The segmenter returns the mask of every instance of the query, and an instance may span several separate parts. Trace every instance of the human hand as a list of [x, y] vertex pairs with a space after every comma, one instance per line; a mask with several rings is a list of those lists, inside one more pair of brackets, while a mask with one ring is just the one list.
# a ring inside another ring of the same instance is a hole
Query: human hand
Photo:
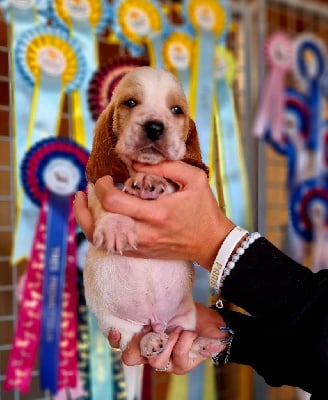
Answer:
[[[136, 171], [152, 173], [169, 179], [179, 185], [180, 190], [174, 193], [152, 201], [140, 199], [126, 194], [120, 191], [114, 186], [112, 178], [107, 176], [101, 178], [96, 182], [95, 191], [104, 209], [112, 212], [129, 216], [135, 220], [138, 240], [138, 250], [124, 254], [148, 258], [183, 259], [196, 261], [204, 267], [210, 270], [217, 251], [227, 234], [233, 229], [234, 225], [221, 211], [209, 185], [205, 173], [200, 169], [179, 161], [169, 161], [154, 166], [137, 164], [133, 166]], [[86, 206], [86, 200], [80, 193], [76, 198], [74, 206], [75, 217], [89, 240], [92, 236], [93, 228]]]
[[[122, 361], [127, 365], [136, 365], [148, 363], [154, 368], [159, 370], [163, 370], [177, 374], [185, 374], [189, 372], [206, 359], [205, 357], [190, 358], [189, 353], [194, 341], [198, 336], [216, 338], [221, 340], [227, 338], [227, 332], [220, 331], [220, 327], [225, 326], [225, 322], [219, 313], [199, 303], [195, 303], [197, 315], [197, 320], [196, 331], [183, 331], [181, 327], [174, 328], [168, 335], [169, 339], [167, 345], [163, 352], [159, 356], [148, 358], [142, 357], [140, 353], [140, 341], [143, 336], [152, 329], [149, 326], [145, 327], [142, 332], [134, 336], [127, 347], [122, 354]], [[111, 346], [115, 348], [119, 348], [120, 333], [116, 330], [112, 330], [108, 338]]]

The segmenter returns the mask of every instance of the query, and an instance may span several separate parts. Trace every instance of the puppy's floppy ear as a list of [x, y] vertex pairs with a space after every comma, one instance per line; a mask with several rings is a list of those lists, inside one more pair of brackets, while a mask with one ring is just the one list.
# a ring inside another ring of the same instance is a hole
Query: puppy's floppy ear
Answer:
[[183, 160], [184, 161], [190, 164], [198, 167], [202, 169], [209, 175], [209, 171], [207, 166], [202, 162], [202, 158], [198, 135], [195, 123], [190, 117], [189, 120], [189, 130], [188, 137], [186, 143], [186, 152], [185, 156]]
[[116, 183], [123, 182], [128, 178], [128, 172], [125, 166], [117, 156], [115, 151], [115, 147], [117, 139], [113, 133], [112, 129], [114, 110], [114, 105], [110, 103], [107, 107], [101, 114], [98, 119], [95, 125], [93, 143], [91, 153], [86, 168], [86, 174], [87, 180], [94, 183], [99, 178], [106, 175], [111, 175]]

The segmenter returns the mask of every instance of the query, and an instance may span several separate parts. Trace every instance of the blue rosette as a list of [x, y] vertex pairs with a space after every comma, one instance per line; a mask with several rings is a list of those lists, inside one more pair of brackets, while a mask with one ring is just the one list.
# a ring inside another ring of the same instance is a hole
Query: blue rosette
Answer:
[[[62, 58], [66, 64], [65, 68], [62, 72], [62, 82], [67, 93], [78, 88], [83, 81], [86, 68], [86, 62], [79, 42], [75, 39], [70, 37], [68, 33], [60, 28], [42, 25], [24, 32], [17, 41], [15, 55], [18, 65], [20, 71], [30, 85], [34, 86], [41, 73], [42, 67], [39, 61], [39, 52], [44, 48], [55, 49]], [[60, 73], [54, 70], [55, 75]]]
[[[307, 104], [307, 98], [301, 93], [292, 88], [287, 88], [285, 96], [285, 104], [284, 111], [285, 115], [291, 117], [294, 121], [295, 126], [292, 127], [292, 129], [296, 130], [298, 135], [303, 138], [306, 142], [309, 137], [309, 128], [310, 121], [309, 110]], [[287, 131], [290, 127], [285, 123], [281, 142], [277, 141], [272, 137], [270, 129], [266, 132], [265, 136], [265, 140], [272, 146], [275, 151], [282, 155], [287, 155], [290, 142], [288, 138], [288, 131]]]
[[307, 94], [308, 101], [308, 105], [310, 112], [310, 133], [308, 142], [309, 148], [316, 151], [320, 146], [321, 115], [323, 107], [322, 101], [321, 84], [320, 82], [324, 75], [327, 67], [327, 55], [325, 46], [323, 41], [314, 35], [308, 33], [304, 33], [298, 37], [295, 43], [294, 68], [294, 73], [297, 79], [304, 88]]
[[325, 211], [325, 224], [328, 225], [328, 183], [327, 176], [323, 178], [315, 178], [309, 179], [300, 183], [292, 190], [289, 203], [290, 219], [295, 230], [302, 239], [308, 242], [314, 241], [314, 229], [313, 218], [315, 218], [315, 213], [314, 208], [318, 203]]
[[[39, 206], [43, 200], [45, 191], [47, 190], [47, 186], [45, 178], [45, 171], [51, 161], [56, 159], [69, 161], [77, 170], [79, 173], [79, 177], [74, 191], [86, 189], [87, 182], [85, 176], [85, 167], [89, 156], [89, 152], [70, 139], [60, 138], [47, 138], [35, 144], [26, 154], [21, 166], [21, 176], [22, 184], [26, 192], [35, 205]], [[66, 179], [68, 178], [58, 176], [58, 179]]]

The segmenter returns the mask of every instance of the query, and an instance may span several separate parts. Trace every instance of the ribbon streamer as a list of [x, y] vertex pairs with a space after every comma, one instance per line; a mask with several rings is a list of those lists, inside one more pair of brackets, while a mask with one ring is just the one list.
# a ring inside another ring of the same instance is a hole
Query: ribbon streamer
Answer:
[[215, 122], [217, 134], [217, 141], [220, 167], [221, 181], [227, 216], [233, 220], [238, 225], [251, 229], [252, 223], [252, 216], [250, 204], [250, 197], [249, 188], [241, 136], [236, 113], [233, 95], [231, 86], [235, 77], [236, 68], [232, 53], [222, 47], [217, 48], [216, 89], [216, 99], [215, 104], [216, 108], [215, 117]]

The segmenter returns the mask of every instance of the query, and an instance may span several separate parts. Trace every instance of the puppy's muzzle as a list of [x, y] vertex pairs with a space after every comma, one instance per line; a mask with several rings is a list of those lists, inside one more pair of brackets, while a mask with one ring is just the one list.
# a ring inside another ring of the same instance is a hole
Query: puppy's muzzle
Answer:
[[162, 122], [154, 120], [150, 120], [145, 123], [143, 128], [145, 133], [147, 137], [150, 141], [154, 142], [158, 140], [163, 136], [164, 130], [164, 125]]

